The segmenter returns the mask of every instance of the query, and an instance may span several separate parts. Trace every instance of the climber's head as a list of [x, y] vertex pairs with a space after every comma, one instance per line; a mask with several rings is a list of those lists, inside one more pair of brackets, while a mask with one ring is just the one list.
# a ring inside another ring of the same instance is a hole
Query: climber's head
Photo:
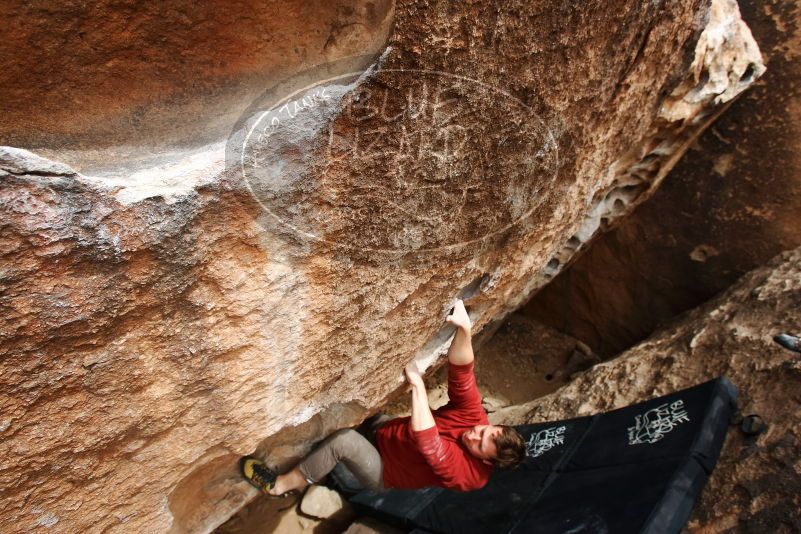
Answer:
[[525, 442], [520, 434], [513, 427], [496, 425], [477, 425], [461, 434], [461, 439], [463, 444], [472, 455], [487, 463], [502, 469], [511, 469], [517, 466], [524, 460], [526, 452]]

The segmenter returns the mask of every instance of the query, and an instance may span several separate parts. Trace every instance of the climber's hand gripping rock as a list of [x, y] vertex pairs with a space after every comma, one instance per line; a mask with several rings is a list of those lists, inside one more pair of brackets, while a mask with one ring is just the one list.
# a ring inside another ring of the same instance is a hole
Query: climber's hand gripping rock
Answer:
[[446, 318], [446, 322], [457, 327], [457, 328], [461, 329], [467, 333], [470, 333], [472, 324], [463, 302], [461, 299], [457, 299], [451, 315]]
[[415, 387], [419, 387], [423, 385], [423, 380], [415, 361], [411, 361], [405, 368], [404, 371], [406, 379], [411, 386]]

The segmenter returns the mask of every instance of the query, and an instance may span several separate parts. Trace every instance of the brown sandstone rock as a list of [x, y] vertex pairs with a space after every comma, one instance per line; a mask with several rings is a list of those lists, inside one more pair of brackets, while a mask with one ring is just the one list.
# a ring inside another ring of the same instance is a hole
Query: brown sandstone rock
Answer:
[[[82, 171], [93, 164], [117, 165], [123, 155], [132, 156], [164, 149], [166, 144], [181, 146], [214, 142], [230, 133], [231, 125], [253, 99], [275, 80], [324, 61], [381, 50], [392, 26], [392, 0], [206, 0], [202, 2], [164, 0], [150, 6], [101, 0], [90, 4], [78, 2], [45, 3], [12, 1], [0, 5], [6, 36], [0, 44], [0, 91], [4, 102], [0, 125], [0, 139], [6, 144], [55, 153]], [[81, 151], [72, 158], [71, 150]]]
[[742, 13], [767, 60], [768, 71], [692, 147], [655, 194], [618, 227], [596, 240], [589, 251], [530, 301], [524, 312], [540, 321], [587, 342], [606, 356], [614, 355], [644, 338], [658, 325], [714, 296], [747, 272], [763, 264], [780, 252], [801, 245], [801, 136], [798, 131], [801, 115], [801, 2], [741, 0]]
[[[228, 150], [211, 134], [231, 128], [229, 105], [261, 86], [264, 73], [297, 72], [294, 55], [284, 63], [263, 56], [301, 50], [304, 37], [290, 37], [301, 22], [291, 22], [278, 33], [287, 41], [272, 49], [252, 33], [281, 10], [270, 4], [253, 16], [254, 27], [215, 40], [216, 18], [204, 32], [174, 29], [172, 3], [146, 9], [103, 4], [93, 16], [109, 22], [81, 27], [78, 5], [28, 14], [28, 4], [4, 8], [60, 37], [58, 43], [38, 40], [39, 30], [12, 36], [44, 45], [3, 65], [23, 63], [36, 81], [56, 72], [78, 82], [54, 80], [64, 94], [76, 99], [89, 84], [88, 108], [108, 106], [100, 132], [115, 146], [103, 150], [80, 106], [64, 105], [58, 129], [47, 121], [55, 88], [31, 95], [44, 111], [26, 114], [31, 101], [12, 84], [2, 88], [20, 125], [15, 142], [48, 147], [48, 154], [75, 164], [83, 174], [17, 149], [3, 148], [0, 170], [0, 340], [0, 531], [16, 533], [48, 528], [70, 532], [208, 532], [257, 494], [236, 473], [236, 456], [255, 450], [282, 468], [335, 427], [355, 423], [402, 383], [401, 369], [413, 356], [426, 366], [444, 353], [451, 333], [442, 322], [455, 297], [466, 299], [477, 330], [512, 311], [556, 272], [595, 231], [649, 196], [695, 135], [762, 70], [758, 52], [732, 1], [618, 2], [615, 7], [544, 0], [536, 2], [398, 2], [387, 48], [377, 61], [370, 56], [392, 8], [369, 2], [355, 15], [376, 22], [365, 35], [336, 22], [328, 41], [368, 53], [351, 78], [332, 70], [326, 98], [309, 102], [277, 131], [245, 142], [244, 167], [257, 171], [253, 181], [232, 158], [266, 111], [252, 106], [237, 124]], [[230, 58], [232, 72], [257, 73], [256, 82], [226, 83], [227, 70], [212, 78], [208, 91], [231, 90], [217, 104], [183, 92], [190, 80], [209, 71], [178, 59], [208, 36], [196, 58]], [[116, 50], [130, 39], [133, 47], [121, 60], [96, 73], [105, 44]], [[208, 2], [196, 11], [213, 10], [225, 24], [237, 8]], [[183, 132], [209, 127], [179, 150], [171, 145]], [[144, 122], [133, 136], [116, 129], [138, 113]], [[180, 122], [169, 109], [174, 104], [200, 121]], [[376, 95], [387, 96], [386, 114], [372, 113]], [[243, 66], [242, 46], [258, 60]], [[145, 81], [121, 73], [135, 66]], [[155, 146], [136, 147], [152, 134]], [[181, 134], [167, 136], [165, 122]]]
[[382, 524], [374, 520], [368, 518], [364, 518], [353, 523], [345, 532], [345, 534], [399, 534], [403, 531]]
[[306, 490], [300, 505], [300, 510], [305, 514], [318, 519], [328, 519], [335, 515], [354, 515], [349, 505], [339, 493], [326, 487], [318, 485], [313, 485]]
[[681, 317], [617, 358], [594, 367], [557, 392], [527, 404], [500, 410], [490, 417], [494, 423], [512, 423], [546, 421], [610, 410], [697, 384], [720, 375], [728, 376], [740, 391], [740, 407], [743, 414], [760, 414], [769, 426], [767, 431], [756, 439], [747, 437], [734, 428], [729, 433], [721, 456], [688, 525], [688, 532], [797, 532], [801, 527], [801, 439], [797, 431], [801, 426], [801, 355], [781, 348], [771, 340], [773, 335], [785, 331], [798, 331], [801, 324], [801, 248], [778, 255], [768, 266], [749, 273], [719, 297]]

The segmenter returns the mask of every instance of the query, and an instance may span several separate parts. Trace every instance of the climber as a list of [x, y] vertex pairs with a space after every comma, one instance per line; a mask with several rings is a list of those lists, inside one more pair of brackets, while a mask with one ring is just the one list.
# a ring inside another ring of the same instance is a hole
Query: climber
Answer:
[[320, 482], [341, 461], [364, 487], [376, 491], [391, 488], [416, 488], [435, 486], [462, 491], [477, 489], [485, 485], [493, 468], [512, 469], [525, 459], [525, 444], [519, 433], [511, 427], [490, 425], [482, 405], [473, 369], [474, 357], [471, 341], [471, 322], [462, 301], [457, 299], [452, 314], [445, 320], [457, 329], [448, 351], [448, 404], [431, 413], [423, 380], [414, 362], [405, 367], [405, 376], [411, 386], [412, 416], [387, 420], [375, 430], [373, 442], [355, 430], [345, 429], [331, 435], [289, 472], [278, 476], [263, 463], [248, 455], [240, 460], [240, 468], [244, 477], [257, 488], [271, 495], [283, 495], [291, 491], [304, 489], [308, 484]]

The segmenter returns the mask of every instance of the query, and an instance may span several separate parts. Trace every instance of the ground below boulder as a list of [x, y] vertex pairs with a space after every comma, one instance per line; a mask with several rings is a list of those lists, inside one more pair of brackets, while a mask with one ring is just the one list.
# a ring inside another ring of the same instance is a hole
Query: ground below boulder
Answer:
[[764, 267], [750, 272], [719, 297], [684, 315], [614, 360], [595, 366], [555, 393], [529, 403], [500, 410], [491, 416], [492, 422], [513, 424], [553, 420], [594, 413], [621, 407], [690, 386], [721, 375], [729, 377], [740, 390], [740, 406], [742, 414], [759, 414], [768, 424], [767, 431], [756, 438], [747, 437], [734, 428], [730, 431], [721, 456], [687, 527], [689, 532], [765, 532], [788, 533], [801, 531], [801, 374], [801, 355], [781, 348], [771, 340], [777, 332], [801, 330], [801, 252], [800, 248], [781, 254]]

